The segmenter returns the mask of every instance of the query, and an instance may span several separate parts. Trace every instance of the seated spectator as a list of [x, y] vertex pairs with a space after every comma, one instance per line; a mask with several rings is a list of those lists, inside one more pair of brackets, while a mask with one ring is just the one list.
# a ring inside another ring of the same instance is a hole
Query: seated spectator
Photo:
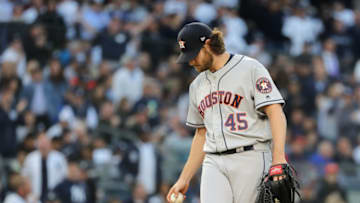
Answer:
[[59, 115], [66, 114], [66, 117], [70, 119], [68, 121], [71, 129], [72, 128], [73, 128], [77, 120], [81, 120], [85, 121], [88, 127], [92, 129], [96, 128], [97, 127], [98, 121], [98, 115], [95, 108], [93, 106], [89, 100], [87, 100], [86, 95], [85, 89], [80, 87], [75, 87], [70, 89], [70, 92], [68, 98], [68, 105], [63, 106], [63, 107], [60, 112]]
[[347, 165], [351, 167], [354, 167], [355, 162], [353, 157], [352, 155], [353, 149], [352, 145], [347, 137], [340, 137], [337, 142], [336, 147], [336, 151], [334, 159], [340, 166], [341, 168], [343, 164], [344, 165]]
[[81, 168], [79, 162], [74, 160], [70, 160], [68, 164], [68, 168], [67, 177], [59, 184], [55, 187], [54, 192], [56, 196], [61, 202], [72, 203], [95, 203], [95, 201], [91, 198], [92, 196], [91, 192], [95, 192], [96, 191], [92, 191], [86, 181], [86, 177], [84, 169]]
[[26, 57], [23, 48], [23, 44], [21, 39], [20, 36], [16, 35], [15, 35], [11, 41], [10, 46], [2, 53], [1, 58], [1, 62], [11, 62], [15, 63], [16, 67], [16, 72], [18, 77], [23, 79], [24, 76], [26, 71]]
[[344, 190], [337, 182], [338, 175], [339, 171], [339, 166], [334, 163], [330, 163], [325, 166], [325, 177], [322, 179], [320, 187], [317, 195], [317, 199], [316, 202], [331, 203], [345, 203], [347, 202], [346, 193]]
[[317, 152], [310, 157], [309, 161], [317, 168], [318, 172], [319, 175], [322, 176], [325, 174], [325, 166], [330, 163], [333, 162], [334, 152], [334, 148], [331, 142], [326, 140], [321, 141], [318, 146]]
[[124, 203], [147, 203], [148, 201], [148, 196], [145, 187], [140, 183], [138, 183], [134, 185], [132, 190], [130, 191], [134, 191], [132, 193], [132, 197], [129, 199], [124, 201]]
[[30, 200], [31, 196], [31, 185], [29, 179], [20, 175], [21, 174], [14, 174], [10, 176], [10, 178], [9, 182], [10, 182], [9, 186], [12, 192], [7, 195], [4, 201], [4, 203], [21, 203], [36, 202]]

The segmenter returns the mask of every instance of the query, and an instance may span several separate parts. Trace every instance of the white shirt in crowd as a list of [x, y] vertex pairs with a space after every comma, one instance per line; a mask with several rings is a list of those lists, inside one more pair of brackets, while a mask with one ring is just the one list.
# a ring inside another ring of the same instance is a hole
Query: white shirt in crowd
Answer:
[[[17, 52], [14, 48], [8, 47], [3, 53], [1, 57], [1, 62], [12, 62], [16, 64], [17, 72], [16, 70], [18, 77], [19, 77], [23, 79], [26, 72], [26, 58], [24, 54], [21, 54]], [[0, 5], [1, 7], [1, 3]], [[0, 11], [1, 13], [1, 9]]]
[[[81, 118], [76, 117], [76, 115], [73, 109], [69, 105], [65, 105], [61, 110], [59, 114], [59, 119], [62, 121], [67, 121], [71, 129], [72, 129], [77, 126], [75, 126], [77, 121], [81, 121]], [[89, 106], [86, 111], [86, 117], [84, 118], [84, 122], [85, 120], [87, 126], [92, 129], [96, 128], [98, 124], [98, 115], [95, 108], [93, 106]]]
[[217, 11], [213, 4], [208, 3], [204, 2], [198, 4], [195, 10], [194, 15], [195, 19], [199, 21], [203, 22], [207, 24], [211, 23], [217, 16]]
[[347, 26], [350, 27], [354, 25], [355, 23], [355, 16], [354, 12], [350, 9], [341, 9], [343, 10], [335, 11], [334, 11], [333, 15], [334, 19], [338, 20], [342, 22]]
[[11, 193], [7, 195], [4, 201], [4, 203], [27, 203], [27, 201], [21, 197], [21, 196], [16, 193]]
[[142, 96], [143, 90], [143, 86], [144, 74], [142, 70], [138, 67], [136, 67], [132, 72], [128, 69], [123, 67], [116, 71], [114, 76], [113, 77], [112, 89], [113, 99], [115, 103], [121, 102], [120, 101], [124, 98], [125, 98], [132, 104], [139, 100]]
[[31, 110], [37, 115], [42, 115], [47, 113], [47, 105], [44, 89], [44, 84], [42, 83], [34, 83], [34, 93], [31, 104]]
[[10, 21], [12, 17], [13, 7], [13, 3], [8, 1], [9, 0], [0, 0], [0, 22], [8, 22]]
[[290, 53], [295, 56], [296, 56], [302, 53], [304, 44], [307, 42], [315, 42], [318, 36], [323, 30], [323, 25], [321, 21], [317, 19], [307, 16], [302, 18], [298, 16], [291, 16], [286, 18], [282, 28], [282, 33], [286, 36], [290, 38], [291, 44]]
[[224, 42], [226, 47], [229, 52], [234, 53], [239, 53], [244, 52], [247, 48], [247, 44], [244, 38], [248, 31], [248, 28], [244, 20], [238, 16], [225, 15], [222, 19], [225, 25], [226, 29], [226, 33], [224, 37]]
[[[22, 171], [22, 175], [30, 179], [33, 194], [37, 197], [40, 197], [41, 193], [42, 183], [42, 176], [41, 171], [42, 173], [41, 162], [42, 162], [41, 157], [40, 151], [37, 150], [32, 152], [25, 158], [23, 170]], [[48, 154], [47, 161], [48, 185], [48, 189], [51, 190], [61, 182], [67, 175], [67, 163], [64, 155], [57, 151], [53, 150]]]
[[139, 169], [138, 180], [144, 187], [147, 193], [147, 194], [151, 194], [155, 192], [156, 190], [156, 157], [155, 148], [153, 144], [151, 143], [141, 143], [139, 146], [139, 153], [140, 157], [139, 164]]
[[322, 57], [327, 74], [333, 77], [338, 77], [340, 73], [340, 66], [338, 58], [336, 54], [331, 52], [325, 51], [322, 53]]

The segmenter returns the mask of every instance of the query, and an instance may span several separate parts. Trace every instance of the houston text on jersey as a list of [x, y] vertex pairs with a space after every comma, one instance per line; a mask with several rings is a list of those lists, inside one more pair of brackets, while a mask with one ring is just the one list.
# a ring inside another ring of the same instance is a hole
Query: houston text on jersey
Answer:
[[235, 108], [238, 108], [240, 104], [243, 97], [237, 94], [235, 94], [229, 91], [216, 91], [209, 94], [203, 98], [198, 106], [198, 109], [202, 117], [204, 118], [204, 113], [206, 109], [211, 107], [219, 102], [219, 104], [222, 104], [229, 105]]

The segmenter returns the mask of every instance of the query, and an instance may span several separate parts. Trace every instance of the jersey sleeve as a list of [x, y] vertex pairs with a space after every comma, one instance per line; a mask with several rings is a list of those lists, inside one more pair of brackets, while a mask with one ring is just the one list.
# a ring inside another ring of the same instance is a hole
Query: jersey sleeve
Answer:
[[204, 123], [203, 119], [197, 107], [196, 102], [196, 95], [194, 94], [194, 90], [192, 90], [192, 86], [190, 86], [189, 91], [189, 105], [187, 117], [186, 124], [188, 126], [196, 128], [200, 128], [205, 126]]
[[272, 79], [267, 69], [260, 63], [256, 61], [254, 64], [253, 78], [252, 79], [253, 87], [252, 87], [255, 106], [255, 110], [256, 109], [258, 113], [263, 114], [263, 112], [259, 111], [260, 108], [271, 104], [276, 104], [278, 103], [283, 105], [286, 103], [285, 102], [278, 89]]

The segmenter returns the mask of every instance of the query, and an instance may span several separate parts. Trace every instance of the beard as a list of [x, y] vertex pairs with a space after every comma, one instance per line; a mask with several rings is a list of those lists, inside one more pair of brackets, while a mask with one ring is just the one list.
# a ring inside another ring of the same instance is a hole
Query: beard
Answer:
[[198, 65], [196, 68], [196, 70], [200, 73], [204, 71], [208, 70], [212, 67], [213, 61], [214, 60], [212, 54], [205, 50], [205, 55], [203, 60], [202, 61], [202, 65]]

